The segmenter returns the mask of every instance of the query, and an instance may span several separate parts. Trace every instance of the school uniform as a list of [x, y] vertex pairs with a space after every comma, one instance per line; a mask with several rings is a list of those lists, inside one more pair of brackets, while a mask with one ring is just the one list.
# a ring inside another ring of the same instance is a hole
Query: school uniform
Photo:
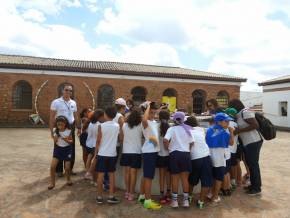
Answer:
[[93, 123], [90, 122], [87, 130], [88, 134], [88, 136], [86, 142], [86, 149], [88, 154], [90, 154], [94, 155], [98, 132], [98, 127], [100, 124], [99, 122]]
[[151, 179], [153, 179], [155, 175], [156, 162], [157, 160], [159, 150], [160, 152], [159, 133], [158, 128], [158, 124], [154, 119], [153, 121], [149, 120], [147, 121], [148, 125], [146, 129], [145, 130], [142, 124], [142, 130], [145, 140], [141, 150], [142, 150], [143, 166], [143, 177]]
[[156, 167], [159, 168], [167, 168], [168, 170], [169, 166], [169, 153], [168, 149], [165, 149], [163, 142], [164, 136], [163, 138], [160, 134], [159, 140], [160, 144], [160, 152], [159, 150], [156, 163]]
[[[53, 152], [53, 157], [56, 158], [61, 161], [70, 161], [71, 159], [72, 151], [71, 144], [70, 144], [63, 139], [69, 137], [71, 134], [71, 130], [67, 129], [65, 131], [61, 132], [59, 132], [59, 134], [57, 142], [55, 144]], [[57, 136], [56, 132], [55, 134], [54, 132], [54, 136]]]
[[[231, 159], [231, 166], [236, 166], [237, 164], [237, 158], [238, 142], [238, 135], [235, 135], [234, 138], [234, 143], [231, 147], [230, 145]], [[229, 126], [235, 129], [237, 128], [237, 123], [233, 121], [230, 121], [229, 124]]]
[[[51, 104], [50, 109], [51, 110], [56, 112], [56, 114], [55, 118], [59, 116], [65, 116], [67, 119], [71, 127], [72, 134], [72, 139], [73, 141], [71, 145], [72, 149], [71, 160], [71, 170], [72, 170], [74, 165], [75, 159], [75, 130], [74, 121], [75, 123], [74, 113], [77, 112], [77, 105], [75, 101], [71, 99], [69, 101], [65, 101], [62, 96], [61, 98], [54, 99]], [[62, 173], [63, 171], [63, 163], [64, 162], [60, 161], [57, 166], [56, 172], [58, 173]]]
[[[123, 116], [121, 113], [117, 112], [117, 113], [113, 120], [115, 123], [119, 124], [119, 121], [120, 117], [124, 117]], [[118, 141], [117, 144], [117, 154], [119, 157], [120, 151], [121, 143]]]
[[139, 125], [132, 128], [129, 127], [128, 123], [124, 123], [123, 127], [122, 128], [124, 137], [123, 142], [122, 157], [121, 155], [120, 165], [132, 168], [137, 168], [137, 169], [141, 168], [142, 157], [141, 152], [142, 154], [142, 126], [140, 123]]
[[194, 186], [196, 186], [201, 180], [201, 186], [204, 187], [211, 187], [213, 183], [212, 178], [212, 165], [210, 156], [210, 152], [205, 140], [205, 129], [201, 127], [194, 127], [193, 131], [193, 135], [195, 140], [194, 144], [191, 148], [191, 159], [192, 171], [189, 177], [189, 183]]
[[179, 126], [174, 126], [169, 128], [164, 138], [168, 140], [169, 142], [169, 164], [170, 172], [173, 174], [178, 174], [182, 172], [191, 172], [191, 167], [190, 148], [190, 144], [194, 142], [194, 137], [191, 129], [190, 134], [191, 132], [190, 136], [181, 125], [177, 125]]
[[212, 162], [213, 170], [213, 178], [216, 180], [223, 181], [224, 176], [226, 171], [226, 148], [227, 148], [229, 144], [230, 136], [229, 132], [217, 124], [212, 126], [207, 130], [206, 137], [206, 142], [208, 145], [210, 149], [210, 154]]
[[97, 172], [115, 172], [116, 168], [117, 154], [116, 149], [119, 132], [120, 127], [119, 126], [116, 122], [112, 121], [108, 121], [101, 124], [100, 125], [102, 134], [102, 138], [97, 156], [97, 160], [96, 169]]

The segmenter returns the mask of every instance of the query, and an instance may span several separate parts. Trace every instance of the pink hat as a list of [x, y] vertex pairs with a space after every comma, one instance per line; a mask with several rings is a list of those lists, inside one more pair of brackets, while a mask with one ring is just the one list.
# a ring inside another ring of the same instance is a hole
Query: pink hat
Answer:
[[119, 98], [115, 100], [115, 104], [120, 105], [127, 107], [126, 102], [127, 101], [123, 98]]

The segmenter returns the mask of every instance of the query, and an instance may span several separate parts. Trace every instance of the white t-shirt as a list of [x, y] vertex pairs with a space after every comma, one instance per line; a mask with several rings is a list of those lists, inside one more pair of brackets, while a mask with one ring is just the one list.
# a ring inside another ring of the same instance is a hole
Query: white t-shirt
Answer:
[[142, 125], [140, 124], [137, 126], [135, 126], [132, 128], [129, 127], [128, 123], [124, 123], [123, 127], [122, 128], [124, 136], [123, 143], [123, 149], [122, 153], [134, 153], [141, 154], [142, 150]]
[[[117, 113], [113, 120], [115, 122], [118, 124], [119, 124], [119, 118], [124, 116], [120, 113], [118, 111]], [[121, 146], [120, 145], [120, 142], [117, 142], [117, 147]]]
[[205, 135], [205, 129], [201, 127], [194, 127], [193, 130], [193, 135], [195, 140], [194, 144], [191, 148], [191, 160], [199, 159], [205, 157], [209, 156], [210, 154], [208, 145], [206, 144]]
[[67, 121], [71, 124], [73, 123], [75, 119], [74, 116], [74, 112], [77, 112], [77, 106], [75, 101], [71, 99], [69, 101], [65, 101], [63, 98], [63, 96], [52, 101], [51, 105], [50, 110], [55, 111], [56, 111], [56, 116], [55, 118], [59, 116], [64, 116], [69, 120]]
[[[258, 131], [256, 130], [251, 130], [251, 131], [240, 133], [239, 136], [244, 146], [245, 146], [252, 143], [257, 142], [261, 140], [261, 137]], [[255, 118], [255, 113], [249, 110], [245, 109], [242, 109], [237, 115], [237, 123], [239, 128], [241, 129], [249, 126], [249, 124], [243, 119]], [[242, 115], [243, 112], [243, 117]]]
[[[59, 147], [66, 147], [70, 145], [70, 144], [63, 140], [65, 139], [62, 138], [66, 138], [70, 136], [71, 134], [71, 130], [67, 129], [65, 131], [61, 132], [59, 132], [60, 137], [58, 137], [58, 139], [56, 143]], [[56, 136], [55, 129], [54, 131], [54, 136]]]
[[190, 144], [194, 142], [195, 142], [195, 140], [193, 134], [193, 130], [191, 130], [191, 134], [190, 137], [182, 126], [173, 126], [168, 129], [166, 134], [164, 138], [171, 142], [169, 142], [169, 153], [174, 152], [172, 151], [190, 152]]
[[[237, 151], [238, 137], [238, 135], [235, 135], [234, 138], [234, 144], [231, 146], [229, 146], [231, 154], [232, 153], [236, 153]], [[230, 121], [229, 124], [229, 126], [235, 129], [238, 127], [237, 123], [233, 121]]]
[[225, 149], [226, 148], [210, 148], [210, 154], [213, 167], [224, 167], [226, 166]]
[[86, 142], [86, 146], [90, 148], [94, 148], [96, 145], [97, 138], [98, 132], [98, 126], [101, 124], [98, 122], [94, 123], [93, 125], [93, 123], [89, 123], [88, 129], [87, 130], [88, 134]]
[[[147, 121], [148, 125], [146, 129], [145, 130], [142, 124], [142, 127], [143, 133], [145, 140], [145, 141], [142, 147], [142, 153], [151, 153], [158, 152], [160, 151], [159, 134], [158, 124], [154, 119], [153, 121], [149, 120]], [[152, 139], [154, 140], [149, 140]]]
[[118, 126], [120, 125], [113, 121], [108, 121], [101, 124], [100, 123], [101, 128], [102, 136], [100, 147], [98, 153], [98, 155], [103, 156], [112, 157], [116, 157], [117, 155], [116, 149], [119, 132], [120, 127]]
[[159, 139], [160, 145], [160, 150], [158, 154], [159, 156], [164, 157], [169, 156], [169, 150], [164, 147], [163, 140], [165, 138], [160, 135]]

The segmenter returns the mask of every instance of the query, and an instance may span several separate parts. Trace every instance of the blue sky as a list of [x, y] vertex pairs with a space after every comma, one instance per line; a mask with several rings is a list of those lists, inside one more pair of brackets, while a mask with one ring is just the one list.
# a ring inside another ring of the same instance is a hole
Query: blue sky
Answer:
[[0, 41], [0, 52], [3, 53], [86, 60], [103, 60], [177, 66], [220, 73], [248, 78], [248, 82], [242, 85], [242, 90], [260, 90], [256, 83], [271, 78], [289, 74], [290, 70], [290, 1], [282, 0], [184, 0], [177, 1], [159, 0], [22, 0], [1, 0], [0, 17], [0, 26], [1, 30]]

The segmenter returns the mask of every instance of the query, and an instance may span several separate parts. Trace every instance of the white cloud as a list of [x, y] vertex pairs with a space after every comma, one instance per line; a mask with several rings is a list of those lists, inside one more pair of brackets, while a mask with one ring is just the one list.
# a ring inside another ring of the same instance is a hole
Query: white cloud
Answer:
[[22, 15], [23, 18], [26, 19], [38, 22], [44, 22], [46, 19], [43, 13], [35, 9], [29, 9], [25, 11]]
[[96, 4], [98, 4], [98, 0], [85, 0], [85, 4], [86, 6], [90, 11], [94, 13], [98, 11], [99, 9], [98, 5]]
[[115, 8], [109, 8], [105, 11], [103, 20], [98, 23], [96, 29], [98, 34], [109, 34], [114, 35], [139, 42], [158, 43], [167, 43], [181, 49], [186, 50], [192, 48], [196, 49], [208, 58], [212, 58], [212, 62], [209, 65], [208, 70], [236, 75], [248, 78], [249, 82], [242, 89], [259, 89], [255, 84], [270, 77], [282, 75], [284, 69], [289, 71], [290, 47], [289, 39], [290, 37], [290, 28], [282, 22], [278, 20], [272, 20], [267, 17], [275, 12], [284, 11], [290, 18], [290, 2], [282, 0], [275, 1], [273, 0], [225, 0], [217, 1], [213, 0], [201, 1], [197, 1], [183, 0], [179, 1], [131, 0], [115, 0]]
[[[116, 61], [168, 65], [181, 65], [176, 50], [170, 46], [164, 43], [141, 43], [137, 45], [132, 45], [122, 44], [120, 47], [114, 48], [107, 44], [99, 44], [94, 47], [86, 40], [82, 31], [78, 29], [63, 25], [49, 25], [42, 23], [33, 22], [24, 18], [25, 16], [19, 14], [14, 4], [7, 4], [5, 9], [0, 9], [1, 15], [0, 24], [0, 28], [5, 30], [0, 35], [0, 53], [35, 55], [39, 56], [65, 58], [75, 59]], [[85, 27], [85, 23], [83, 23], [82, 27]]]

